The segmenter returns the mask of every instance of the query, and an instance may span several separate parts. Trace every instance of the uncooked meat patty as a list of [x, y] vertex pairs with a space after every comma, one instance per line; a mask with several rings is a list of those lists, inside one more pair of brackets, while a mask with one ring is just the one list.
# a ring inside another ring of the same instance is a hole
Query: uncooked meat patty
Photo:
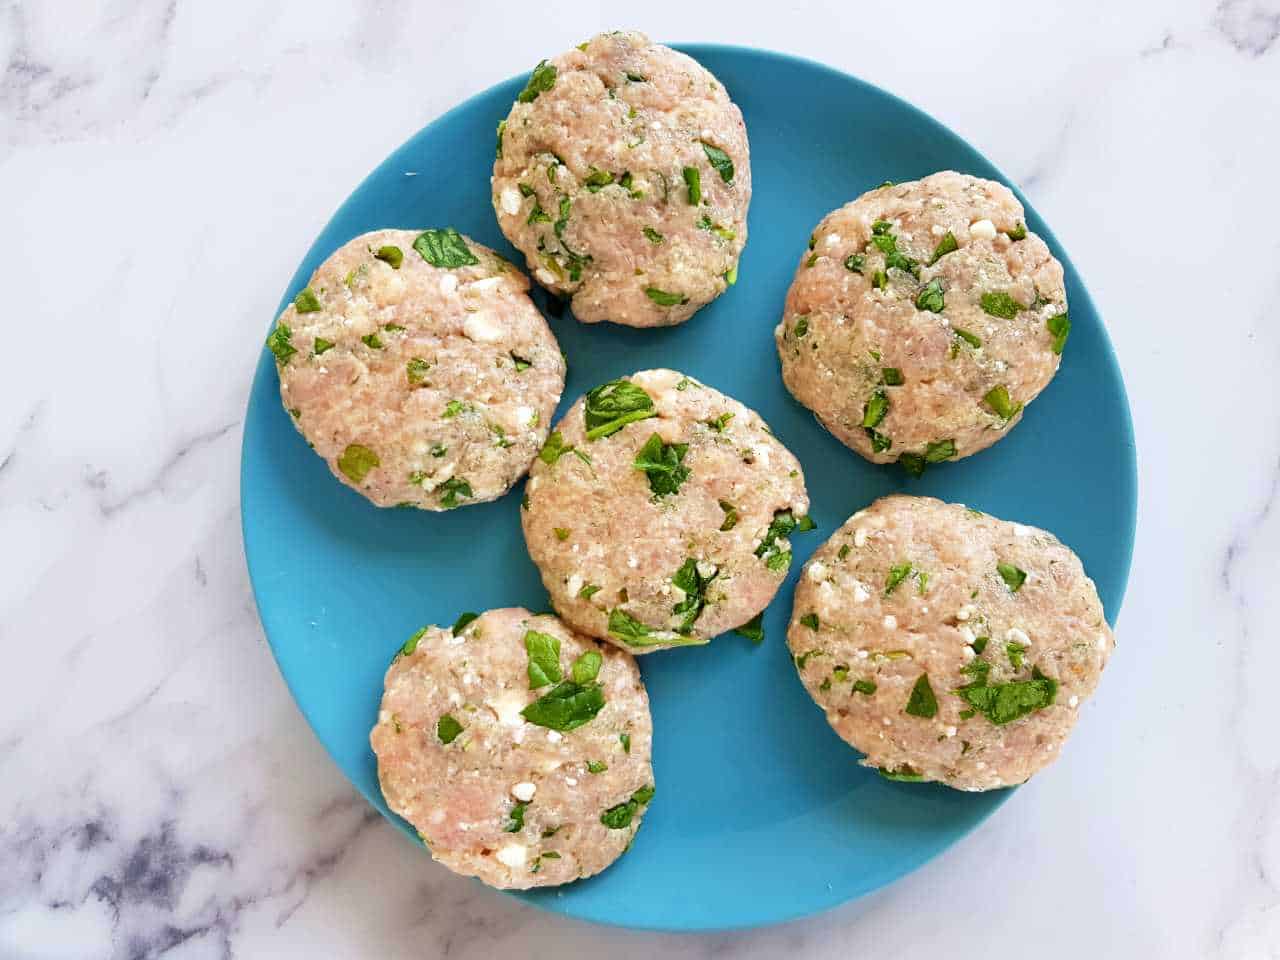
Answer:
[[564, 384], [565, 364], [554, 336], [528, 295], [528, 280], [506, 260], [453, 230], [382, 230], [356, 237], [327, 259], [281, 316], [267, 343], [278, 363], [282, 401], [302, 434], [340, 480], [378, 505], [443, 510], [498, 498], [524, 473], [544, 441]]
[[754, 411], [713, 389], [672, 370], [649, 370], [601, 385], [576, 402], [556, 428], [531, 469], [522, 516], [526, 542], [556, 610], [574, 628], [639, 653], [706, 641], [725, 631], [750, 622], [768, 605], [786, 576], [791, 560], [790, 535], [812, 528], [801, 466]]
[[1049, 533], [934, 499], [893, 495], [853, 515], [808, 561], [796, 592], [787, 640], [803, 683], [839, 735], [867, 756], [862, 762], [896, 779], [935, 780], [963, 790], [984, 790], [1020, 783], [1057, 758], [1076, 720], [1079, 705], [1092, 694], [1115, 643], [1096, 591], [1076, 555]]
[[715, 77], [689, 57], [631, 31], [600, 34], [577, 48], [538, 65], [499, 130], [492, 184], [493, 205], [502, 231], [525, 256], [536, 281], [555, 293], [571, 297], [575, 316], [585, 322], [609, 321], [630, 326], [647, 327], [681, 323], [733, 283], [746, 237], [751, 179], [746, 131], [740, 112]]
[[874, 463], [900, 462], [915, 474], [931, 463], [968, 456], [1002, 439], [1055, 374], [1069, 329], [1062, 268], [1039, 237], [1025, 228], [1023, 206], [999, 183], [944, 171], [921, 180], [876, 188], [824, 218], [813, 234], [793, 281], [775, 336], [785, 385], [838, 439]]
[[462, 619], [452, 628], [428, 626], [408, 640], [387, 671], [379, 719], [371, 734], [381, 788], [390, 808], [414, 826], [434, 858], [451, 870], [503, 889], [561, 884], [600, 872], [627, 851], [655, 790], [650, 762], [652, 729], [647, 696], [633, 657], [572, 632], [554, 616], [509, 607]]

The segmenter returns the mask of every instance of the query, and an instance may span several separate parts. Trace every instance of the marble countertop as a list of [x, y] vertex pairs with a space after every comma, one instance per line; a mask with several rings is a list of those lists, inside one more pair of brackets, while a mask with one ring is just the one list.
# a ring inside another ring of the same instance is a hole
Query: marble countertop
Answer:
[[0, 1], [0, 254], [6, 346], [0, 405], [0, 958], [411, 957], [791, 957], [1032, 955], [1037, 956], [1280, 958], [1280, 750], [1275, 705], [1280, 609], [1280, 191], [1280, 1], [1256, 0], [936, 5], [851, 4], [696, 5], [650, 0], [624, 18], [655, 37], [773, 46], [842, 67], [913, 101], [974, 142], [1026, 190], [1072, 254], [1108, 321], [1132, 401], [1142, 477], [1138, 540], [1116, 657], [1062, 762], [1026, 787], [971, 837], [891, 888], [813, 919], [761, 931], [684, 938], [593, 927], [533, 910], [433, 866], [357, 796], [305, 726], [272, 661], [250, 597], [238, 522], [239, 439], [248, 386], [267, 322], [300, 256], [347, 192], [392, 148], [447, 107], [590, 33], [620, 25], [605, 4], [546, 1], [510, 13], [464, 4], [130, 0], [72, 3]]

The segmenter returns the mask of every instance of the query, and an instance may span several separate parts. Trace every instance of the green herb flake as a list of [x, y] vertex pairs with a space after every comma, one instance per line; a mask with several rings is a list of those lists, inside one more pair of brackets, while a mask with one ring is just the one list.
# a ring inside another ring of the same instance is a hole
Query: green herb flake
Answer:
[[854, 682], [852, 686], [853, 692], [859, 693], [865, 695], [871, 695], [875, 693], [878, 685], [873, 681], [866, 679], [859, 679]]
[[913, 687], [904, 711], [910, 715], [928, 719], [936, 716], [938, 708], [936, 697], [929, 681], [927, 673], [922, 673]]
[[1022, 403], [1013, 403], [1005, 385], [997, 385], [985, 394], [983, 399], [996, 414], [1006, 421], [1011, 419], [1024, 408]]
[[266, 340], [266, 346], [274, 355], [278, 364], [282, 366], [286, 364], [293, 355], [297, 353], [291, 342], [292, 332], [290, 327], [280, 322]]
[[846, 269], [857, 274], [862, 274], [865, 263], [865, 256], [858, 254], [850, 254], [843, 262]]
[[733, 412], [726, 412], [704, 423], [715, 432], [722, 433], [733, 419], [735, 415]]
[[561, 682], [550, 691], [523, 709], [520, 714], [530, 723], [562, 732], [575, 729], [591, 721], [604, 706], [605, 702], [601, 686], [597, 683], [579, 684], [570, 680]]
[[997, 564], [997, 571], [1011, 593], [1017, 593], [1023, 585], [1027, 577], [1026, 572], [1014, 565], [1002, 562]]
[[376, 332], [360, 337], [364, 344], [372, 349], [384, 349], [384, 343]]
[[308, 286], [299, 292], [295, 297], [293, 301], [296, 312], [300, 314], [322, 311], [322, 306], [316, 293]]
[[697, 206], [701, 203], [702, 197], [700, 178], [700, 173], [695, 167], [684, 167], [682, 171], [682, 175], [686, 185], [688, 202], [691, 205]]
[[535, 689], [559, 682], [563, 677], [559, 664], [560, 642], [557, 637], [529, 629], [524, 635], [523, 641], [528, 657], [527, 671], [530, 689]]
[[1023, 644], [1015, 642], [1006, 643], [1006, 654], [1014, 671], [1021, 670], [1024, 660], [1024, 656], [1027, 646]]
[[905, 580], [910, 576], [913, 570], [913, 565], [909, 562], [902, 562], [891, 567], [888, 572], [885, 585], [884, 594], [888, 598], [901, 584]]
[[529, 225], [540, 222], [551, 222], [550, 216], [546, 213], [538, 202], [535, 202], [525, 223]]
[[924, 776], [909, 765], [903, 765], [896, 768], [877, 768], [877, 772], [883, 777], [888, 780], [899, 782], [924, 782]]
[[652, 786], [646, 786], [635, 791], [629, 800], [610, 808], [603, 812], [600, 819], [605, 826], [611, 829], [624, 829], [630, 826], [635, 815], [641, 808], [647, 805], [654, 795], [654, 790]]
[[479, 260], [474, 256], [457, 230], [451, 227], [443, 229], [428, 229], [418, 236], [413, 243], [413, 248], [420, 254], [422, 258], [433, 266], [451, 269], [464, 266], [478, 264]]
[[611, 435], [630, 423], [657, 416], [652, 399], [642, 388], [626, 380], [618, 379], [599, 386], [588, 392], [585, 399], [585, 421], [587, 441], [595, 441]]
[[915, 303], [916, 308], [934, 313], [941, 313], [945, 307], [944, 291], [940, 280], [935, 278], [922, 288], [917, 297]]
[[1005, 291], [983, 293], [980, 298], [980, 306], [988, 314], [1003, 319], [1013, 319], [1019, 311], [1023, 309], [1022, 305]]
[[983, 653], [990, 639], [988, 636], [980, 636], [975, 639], [971, 646], [975, 653], [979, 655]]
[[546, 60], [541, 60], [533, 70], [525, 87], [516, 98], [519, 103], [531, 103], [542, 93], [549, 91], [554, 87], [557, 75], [557, 68]]
[[889, 399], [883, 390], [877, 390], [872, 395], [864, 407], [864, 414], [861, 425], [865, 428], [874, 428], [882, 422], [889, 408]]
[[334, 342], [320, 337], [316, 337], [313, 343], [313, 355], [319, 356], [336, 346]]
[[629, 754], [631, 749], [631, 736], [627, 733], [621, 733], [619, 736], [619, 740], [623, 748], [625, 754]]
[[727, 184], [732, 183], [734, 176], [734, 165], [727, 153], [720, 149], [701, 140], [700, 142], [710, 164], [719, 174], [722, 180]]
[[982, 344], [980, 338], [970, 332], [958, 328], [954, 328], [953, 333], [962, 340], [975, 349], [981, 348]]
[[436, 727], [436, 734], [440, 742], [447, 745], [453, 742], [464, 729], [460, 723], [451, 715], [445, 714], [438, 719]]
[[656, 304], [663, 307], [668, 307], [686, 304], [689, 302], [689, 297], [678, 293], [674, 293], [666, 291], [653, 287], [646, 287], [644, 291], [647, 297]]
[[1046, 325], [1049, 332], [1053, 337], [1052, 349], [1055, 354], [1060, 355], [1066, 343], [1071, 327], [1069, 316], [1067, 311], [1048, 318]]
[[763, 619], [763, 611], [749, 621], [734, 628], [733, 632], [749, 640], [755, 644], [761, 644], [765, 638], [765, 634], [762, 621]]
[[934, 265], [941, 257], [958, 249], [958, 243], [953, 233], [949, 230], [941, 239], [937, 245], [928, 263], [929, 266]]
[[532, 366], [532, 361], [512, 353], [508, 354], [511, 358], [514, 368], [517, 373], [523, 372]]
[[681, 443], [671, 444], [664, 443], [660, 435], [654, 432], [641, 448], [633, 462], [633, 468], [646, 473], [651, 491], [657, 496], [662, 496], [676, 493], [690, 475], [690, 470], [682, 464], [689, 445]]
[[706, 590], [715, 576], [704, 577], [698, 569], [696, 560], [690, 556], [672, 576], [672, 586], [683, 593], [683, 599], [672, 608], [673, 613], [682, 617], [682, 620], [676, 631], [683, 634], [689, 634], [694, 623], [706, 605]]
[[887, 436], [871, 428], [864, 428], [866, 433], [871, 441], [873, 452], [879, 453], [886, 451], [892, 447], [892, 440]]
[[606, 171], [602, 171], [592, 167], [583, 182], [590, 192], [595, 193], [604, 187], [614, 183], [615, 179], [614, 174]]
[[442, 417], [446, 419], [454, 418], [466, 411], [467, 406], [463, 401], [456, 399], [450, 399], [446, 405]]
[[340, 471], [354, 483], [358, 484], [362, 483], [370, 471], [380, 465], [380, 460], [377, 454], [368, 447], [358, 444], [352, 444], [347, 446], [338, 459], [337, 464]]
[[603, 662], [603, 657], [601, 653], [595, 650], [588, 650], [575, 659], [571, 666], [571, 678], [573, 682], [583, 686], [595, 680], [599, 673]]
[[872, 285], [873, 289], [883, 290], [887, 288], [888, 282], [887, 273], [882, 270], [876, 270], [872, 277]]
[[1019, 241], [1024, 239], [1027, 235], [1027, 231], [1024, 223], [1020, 221], [1013, 228], [1006, 232], [1011, 241]]
[[620, 608], [614, 608], [610, 613], [607, 626], [608, 634], [632, 647], [646, 647], [666, 645], [693, 645], [706, 643], [706, 640], [690, 637], [681, 637], [675, 634], [655, 630], [642, 623]]
[[587, 769], [590, 774], [599, 774], [607, 771], [608, 767], [606, 763], [600, 761], [590, 760], [587, 763]]
[[882, 375], [883, 383], [888, 386], [901, 386], [904, 382], [904, 378], [899, 368], [882, 368]]
[[927, 443], [924, 459], [926, 463], [940, 463], [956, 456], [956, 447], [953, 439], [946, 439], [934, 442]]
[[792, 329], [793, 336], [797, 339], [803, 338], [807, 334], [809, 327], [808, 316], [799, 316]]
[[478, 619], [479, 614], [472, 612], [465, 612], [460, 615], [452, 626], [451, 631], [454, 636], [458, 636], [468, 625]]
[[401, 267], [403, 260], [403, 251], [399, 246], [391, 245], [386, 245], [378, 248], [374, 255], [375, 258], [385, 262], [393, 268], [397, 270]]
[[653, 244], [660, 244], [664, 242], [664, 237], [661, 233], [649, 226], [645, 226], [643, 229], [644, 236]]
[[437, 488], [441, 495], [440, 504], [447, 509], [452, 509], [459, 506], [458, 497], [470, 499], [474, 494], [469, 482], [462, 478], [454, 476], [448, 479]]
[[502, 828], [503, 832], [514, 833], [521, 831], [524, 827], [524, 819], [525, 811], [528, 806], [528, 802], [520, 801], [514, 804], [509, 814], [509, 818]]
[[811, 612], [801, 617], [799, 622], [811, 630], [817, 632], [820, 628], [820, 621], [818, 616], [815, 612]]
[[400, 655], [408, 656], [414, 653], [421, 639], [425, 634], [428, 628], [424, 626], [418, 630], [404, 643], [400, 649]]
[[975, 679], [954, 691], [977, 712], [982, 713], [993, 725], [1003, 725], [1055, 703], [1058, 686], [1057, 681], [1043, 675], [1038, 668], [1034, 669], [1031, 679], [1004, 683], [990, 684], [988, 680], [989, 664], [984, 664], [988, 670], [975, 672]]
[[738, 523], [739, 516], [735, 506], [727, 501], [720, 500], [719, 505], [725, 516], [721, 526], [719, 528], [719, 532], [727, 532], [733, 529]]
[[496, 140], [495, 157], [500, 160], [503, 155], [503, 139], [507, 123], [505, 118], [498, 123], [496, 130]]

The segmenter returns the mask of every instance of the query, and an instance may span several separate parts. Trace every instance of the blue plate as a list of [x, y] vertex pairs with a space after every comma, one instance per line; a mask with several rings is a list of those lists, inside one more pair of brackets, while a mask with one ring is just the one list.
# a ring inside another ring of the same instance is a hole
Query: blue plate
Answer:
[[[905, 181], [950, 168], [1006, 182], [999, 170], [955, 134], [910, 105], [864, 82], [811, 62], [752, 49], [695, 44], [682, 48], [717, 75], [743, 110], [750, 136], [755, 192], [738, 285], [678, 328], [638, 331], [606, 324], [580, 325], [567, 315], [550, 321], [570, 364], [562, 411], [591, 386], [645, 367], [676, 367], [757, 409], [804, 466], [818, 532], [793, 538], [797, 563], [765, 618], [767, 640], [758, 647], [731, 633], [702, 648], [641, 657], [654, 719], [656, 797], [631, 852], [595, 879], [519, 896], [538, 906], [590, 921], [661, 930], [715, 930], [778, 922], [814, 913], [883, 886], [927, 861], [971, 830], [1010, 796], [1007, 790], [973, 796], [939, 786], [892, 783], [858, 766], [799, 684], [783, 640], [799, 563], [855, 510], [894, 490], [931, 495], [1053, 530], [1080, 555], [1113, 621], [1125, 590], [1135, 522], [1135, 450], [1124, 385], [1103, 324], [1069, 258], [1030, 205], [1026, 220], [1063, 262], [1073, 327], [1060, 372], [1009, 437], [985, 452], [910, 480], [899, 467], [874, 467], [840, 445], [790, 398], [780, 379], [772, 332], [807, 236], [824, 214], [886, 179]], [[441, 514], [376, 509], [335, 480], [294, 429], [280, 405], [272, 357], [263, 351], [250, 397], [243, 442], [242, 505], [245, 548], [261, 619], [283, 675], [315, 733], [367, 800], [412, 835], [384, 806], [367, 737], [377, 711], [385, 667], [398, 646], [421, 624], [453, 622], [460, 611], [515, 605], [544, 610], [549, 603], [520, 535], [518, 490], [497, 502]], [[496, 127], [526, 79], [521, 75], [474, 97], [417, 133], [361, 183], [316, 240], [287, 288], [281, 310], [326, 256], [355, 235], [377, 228], [451, 225], [523, 264], [497, 228], [488, 193]], [[437, 870], [423, 850], [422, 871]]]

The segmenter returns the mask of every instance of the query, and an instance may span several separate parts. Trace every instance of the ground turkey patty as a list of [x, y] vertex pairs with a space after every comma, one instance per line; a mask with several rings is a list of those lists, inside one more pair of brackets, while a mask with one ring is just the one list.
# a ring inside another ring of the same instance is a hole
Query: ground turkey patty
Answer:
[[556, 58], [539, 64], [499, 129], [491, 196], [502, 231], [525, 255], [536, 280], [555, 293], [572, 296], [572, 309], [579, 320], [647, 327], [681, 323], [735, 282], [738, 259], [746, 241], [751, 182], [747, 136], [741, 113], [715, 77], [688, 56], [651, 42], [641, 33], [619, 32], [600, 35]]
[[612, 641], [635, 653], [706, 642], [718, 634], [752, 621], [771, 602], [791, 563], [790, 534], [812, 528], [800, 465], [753, 410], [692, 379], [670, 370], [648, 370], [597, 387], [575, 403], [551, 435], [532, 468], [522, 514], [525, 539], [555, 608], [573, 628]]
[[436, 511], [497, 498], [524, 473], [543, 441], [564, 385], [565, 363], [553, 334], [527, 294], [528, 280], [502, 257], [451, 230], [381, 230], [358, 236], [330, 256], [282, 314], [267, 343], [278, 361], [282, 401], [301, 433], [329, 465], [335, 476], [379, 506], [407, 505]]
[[509, 607], [461, 618], [452, 629], [432, 626], [419, 631], [404, 646], [388, 669], [379, 717], [370, 737], [383, 793], [391, 809], [414, 825], [435, 859], [453, 871], [504, 889], [557, 885], [600, 872], [627, 851], [654, 791], [650, 761], [652, 729], [647, 696], [633, 657], [572, 632], [555, 616]]
[[983, 790], [1020, 783], [1054, 760], [1076, 721], [1078, 705], [1092, 693], [1115, 643], [1095, 589], [1076, 556], [1049, 533], [933, 499], [894, 495], [854, 514], [808, 561], [798, 587], [787, 639], [802, 681], [837, 733], [867, 756], [863, 762], [898, 780], [936, 780], [963, 790]]
[[1000, 440], [1054, 376], [1069, 329], [1062, 268], [1041, 239], [1025, 228], [1023, 207], [1008, 189], [997, 183], [947, 171], [918, 181], [876, 188], [824, 218], [812, 236], [787, 297], [784, 317], [774, 332], [787, 388], [841, 441], [874, 463], [900, 462], [915, 474], [931, 463], [968, 456]]

